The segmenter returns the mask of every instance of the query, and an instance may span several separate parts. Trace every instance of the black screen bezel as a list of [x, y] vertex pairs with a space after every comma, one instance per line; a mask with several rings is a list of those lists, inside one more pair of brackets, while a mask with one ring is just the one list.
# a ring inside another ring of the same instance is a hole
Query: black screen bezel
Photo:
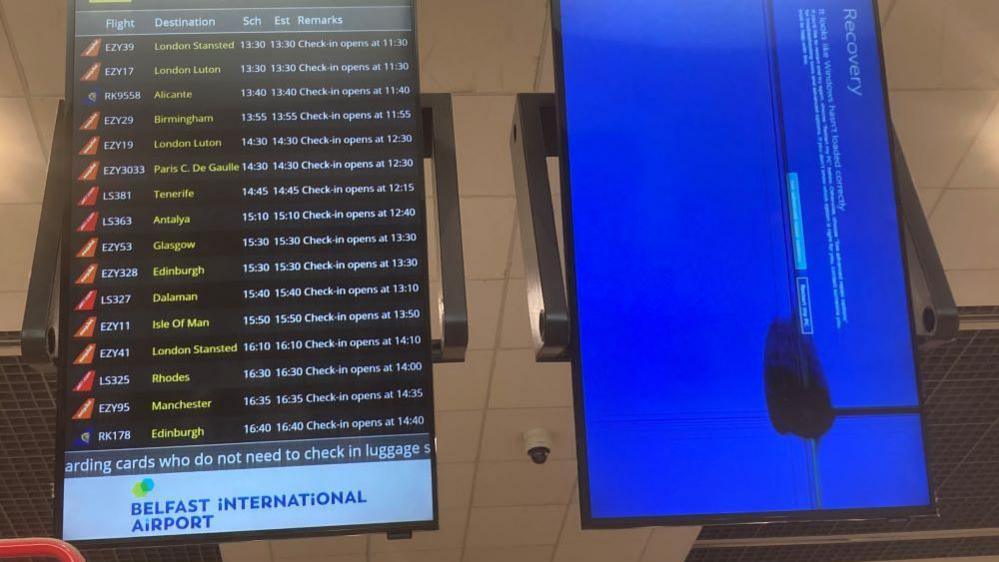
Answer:
[[567, 294], [571, 331], [569, 352], [572, 369], [573, 394], [581, 525], [583, 529], [617, 529], [638, 527], [770, 523], [776, 522], [893, 519], [939, 516], [933, 478], [928, 461], [924, 386], [919, 360], [913, 304], [909, 257], [905, 247], [906, 236], [898, 169], [900, 164], [896, 159], [896, 142], [892, 130], [881, 21], [877, 0], [870, 0], [875, 23], [880, 66], [880, 74], [888, 132], [886, 146], [891, 157], [897, 222], [899, 227], [899, 247], [903, 262], [911, 343], [919, 402], [917, 410], [922, 430], [923, 452], [927, 474], [929, 504], [916, 506], [733, 513], [729, 514], [710, 514], [657, 515], [624, 517], [594, 517], [590, 500], [588, 460], [582, 377], [581, 355], [578, 330], [579, 311], [576, 290], [575, 249], [572, 222], [570, 167], [571, 148], [567, 121], [561, 9], [563, 0], [551, 0], [551, 23], [557, 123], [561, 147], [559, 165]]
[[[70, 279], [71, 253], [68, 249], [72, 228], [71, 208], [73, 201], [73, 147], [75, 96], [74, 92], [76, 52], [75, 20], [77, 2], [87, 0], [67, 0], [67, 37], [64, 105], [65, 127], [55, 133], [64, 135], [66, 154], [53, 154], [51, 159], [65, 158], [61, 164], [68, 184], [61, 230], [59, 328], [57, 378], [56, 421], [53, 510], [55, 537], [63, 537], [64, 501], [64, 479], [66, 419], [66, 398], [68, 387], [69, 312], [72, 308]], [[331, 526], [178, 535], [131, 537], [67, 541], [77, 546], [90, 548], [215, 544], [213, 543], [285, 539], [418, 531], [435, 531], [439, 529], [439, 507], [436, 445], [430, 454], [433, 515], [433, 520], [371, 524]], [[417, 1], [409, 0], [412, 7], [413, 42], [411, 46], [415, 76], [420, 77]], [[423, 147], [426, 132], [423, 128], [423, 119], [414, 114], [416, 135], [414, 146]], [[426, 183], [423, 157], [417, 157], [416, 180], [426, 195]], [[428, 268], [425, 283], [428, 302], [424, 303], [429, 314], [429, 244], [422, 255]], [[432, 442], [436, 444], [436, 415], [429, 415], [427, 431]], [[427, 385], [429, 402], [433, 410], [434, 395], [432, 370], [434, 366], [431, 361]], [[425, 229], [429, 228], [426, 200], [424, 196], [421, 219]], [[432, 357], [429, 324], [426, 330], [427, 357]], [[420, 86], [418, 78], [412, 95], [416, 98], [419, 112]]]

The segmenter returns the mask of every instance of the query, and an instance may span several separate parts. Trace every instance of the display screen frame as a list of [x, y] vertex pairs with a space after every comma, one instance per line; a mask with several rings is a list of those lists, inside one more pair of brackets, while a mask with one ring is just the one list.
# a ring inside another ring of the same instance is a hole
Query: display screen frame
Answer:
[[[75, 105], [76, 17], [78, 3], [88, 0], [67, 0], [67, 18], [65, 88], [63, 108], [64, 125], [54, 133], [64, 141], [65, 154], [52, 154], [51, 170], [59, 170], [65, 182], [60, 235], [60, 255], [59, 302], [57, 374], [56, 421], [53, 508], [53, 536], [62, 537], [65, 507], [64, 494], [64, 472], [66, 441], [69, 348], [71, 340], [68, 309], [73, 305], [68, 297], [71, 289], [70, 274], [72, 255], [69, 243], [73, 227], [70, 209], [72, 204], [73, 146]], [[440, 530], [440, 506], [437, 467], [435, 397], [431, 362], [429, 366], [428, 400], [432, 411], [425, 424], [433, 445], [430, 454], [432, 520], [384, 523], [206, 533], [182, 535], [148, 536], [82, 540], [68, 539], [73, 545], [86, 548], [137, 547], [212, 544], [261, 540], [273, 540], [387, 533], [399, 533]], [[412, 11], [412, 62], [414, 74], [417, 78], [412, 95], [419, 101], [421, 93], [419, 81], [420, 71], [418, 9], [417, 0], [409, 0]], [[414, 146], [423, 147], [426, 132], [418, 103], [414, 129]], [[427, 186], [423, 158], [416, 158], [415, 181], [425, 194]], [[429, 228], [428, 214], [430, 210], [424, 201], [422, 219], [424, 228]], [[429, 328], [424, 346], [432, 350]], [[427, 243], [422, 256], [428, 256], [431, 249]]]
[[[571, 329], [569, 348], [569, 360], [571, 364], [581, 523], [582, 529], [618, 529], [638, 527], [770, 523], [778, 522], [891, 519], [939, 516], [932, 471], [929, 464], [926, 443], [925, 395], [919, 361], [918, 342], [912, 300], [909, 256], [906, 250], [905, 218], [901, 193], [899, 167], [905, 165], [897, 160], [897, 140], [892, 127], [881, 22], [876, 0], [870, 0], [874, 17], [876, 40], [880, 66], [879, 71], [888, 132], [887, 147], [891, 155], [891, 167], [898, 227], [898, 242], [904, 270], [908, 322], [914, 361], [918, 401], [917, 411], [924, 440], [922, 450], [925, 461], [929, 503], [925, 505], [894, 507], [752, 512], [720, 514], [712, 513], [615, 517], [594, 517], [591, 502], [586, 423], [581, 353], [578, 325], [579, 305], [577, 298], [571, 181], [571, 146], [567, 113], [562, 24], [562, 6], [575, 0], [551, 0], [552, 43], [555, 80], [556, 119], [561, 147], [559, 154], [559, 171], [567, 296]], [[644, 350], [622, 350], [621, 353], [642, 353]]]

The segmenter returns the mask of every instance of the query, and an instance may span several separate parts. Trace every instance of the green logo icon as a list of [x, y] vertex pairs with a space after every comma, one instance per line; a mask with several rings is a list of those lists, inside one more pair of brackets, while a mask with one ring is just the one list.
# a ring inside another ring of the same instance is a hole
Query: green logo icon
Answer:
[[132, 491], [133, 495], [137, 498], [142, 498], [149, 494], [155, 487], [154, 483], [152, 479], [147, 478], [138, 482], [133, 486]]

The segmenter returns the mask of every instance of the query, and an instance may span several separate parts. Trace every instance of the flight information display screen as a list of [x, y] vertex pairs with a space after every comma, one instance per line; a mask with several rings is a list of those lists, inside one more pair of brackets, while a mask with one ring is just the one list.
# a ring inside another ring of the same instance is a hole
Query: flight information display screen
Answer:
[[413, 0], [77, 0], [72, 12], [67, 95], [72, 104], [72, 192], [65, 240], [62, 306], [60, 457], [57, 466], [57, 529], [62, 538], [77, 541], [221, 538], [230, 535], [436, 528], [435, 461], [421, 122]]
[[930, 512], [932, 503], [924, 454], [920, 399], [876, 8], [871, 0], [560, 0], [554, 14], [560, 107], [567, 157], [563, 159], [569, 280], [575, 330], [574, 361], [583, 517], [587, 526], [853, 517]]

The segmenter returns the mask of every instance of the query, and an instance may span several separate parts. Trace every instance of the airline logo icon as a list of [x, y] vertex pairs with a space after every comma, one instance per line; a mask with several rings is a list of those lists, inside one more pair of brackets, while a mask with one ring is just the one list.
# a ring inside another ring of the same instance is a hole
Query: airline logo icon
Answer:
[[91, 264], [82, 272], [80, 276], [76, 279], [75, 284], [80, 285], [86, 285], [93, 284], [95, 280], [98, 267], [97, 264]]
[[94, 398], [88, 398], [76, 411], [72, 418], [75, 421], [86, 421], [92, 418], [95, 402]]
[[91, 131], [96, 130], [100, 122], [101, 112], [96, 111], [91, 114], [84, 120], [79, 129], [82, 131]]
[[85, 218], [77, 228], [77, 232], [81, 233], [94, 232], [96, 228], [99, 218], [99, 212], [93, 211]]
[[78, 355], [74, 361], [74, 365], [88, 365], [92, 363], [96, 352], [96, 344], [91, 343], [86, 346]]
[[102, 64], [101, 62], [96, 62], [81, 76], [80, 81], [83, 82], [93, 82], [97, 81], [100, 75], [101, 68]]
[[92, 392], [94, 382], [96, 375], [96, 371], [90, 370], [85, 374], [73, 388], [73, 392], [79, 393]]
[[79, 435], [79, 436], [74, 442], [74, 448], [85, 448], [89, 447], [92, 441], [93, 433], [92, 429], [87, 429]]
[[93, 311], [98, 293], [96, 290], [90, 290], [76, 306], [74, 310], [78, 312]]
[[92, 338], [94, 334], [94, 330], [96, 326], [97, 319], [94, 315], [85, 320], [74, 334], [74, 338], [79, 339], [83, 339]]
[[99, 90], [95, 89], [87, 94], [83, 99], [83, 104], [90, 106], [96, 106], [100, 100], [99, 95]]
[[87, 192], [78, 202], [77, 205], [81, 207], [90, 207], [96, 204], [99, 193], [100, 190], [98, 186], [92, 186]]
[[96, 179], [100, 165], [100, 161], [92, 161], [87, 167], [80, 175], [78, 178], [78, 181], [93, 181]]
[[76, 254], [76, 258], [93, 258], [95, 255], [99, 240], [96, 238], [90, 238], [80, 249]]
[[99, 55], [102, 45], [102, 38], [97, 38], [92, 41], [83, 51], [80, 56], [84, 57], [92, 58]]
[[78, 154], [81, 156], [93, 156], [97, 153], [100, 143], [101, 136], [93, 136], [87, 141], [81, 149]]

